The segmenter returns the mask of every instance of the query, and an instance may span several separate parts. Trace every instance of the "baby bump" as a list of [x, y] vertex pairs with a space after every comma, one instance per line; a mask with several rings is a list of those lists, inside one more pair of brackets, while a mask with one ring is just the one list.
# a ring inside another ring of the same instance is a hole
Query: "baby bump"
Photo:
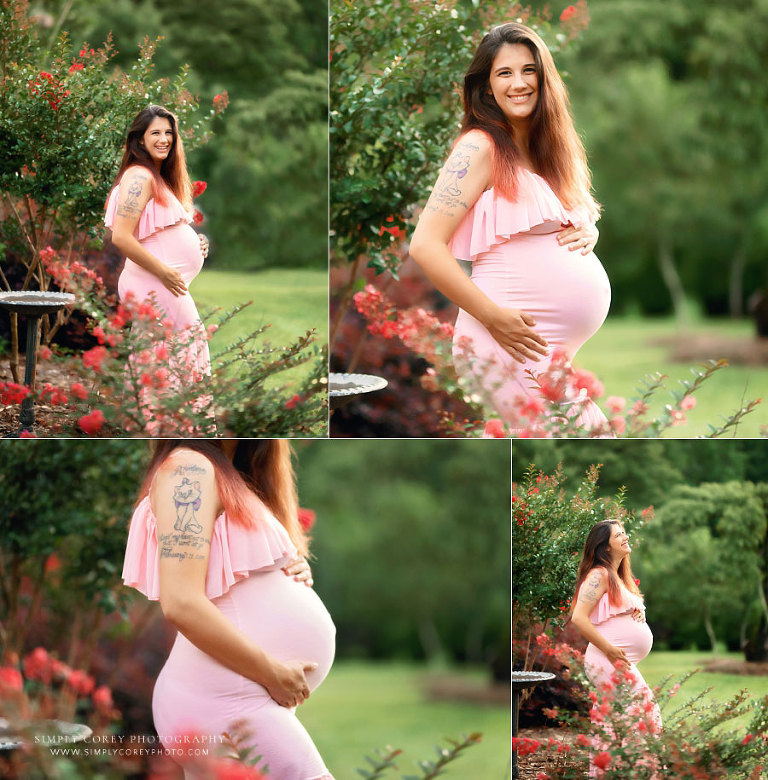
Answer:
[[604, 623], [596, 626], [597, 630], [612, 644], [624, 650], [630, 661], [637, 664], [646, 657], [652, 648], [653, 640], [652, 632], [646, 622], [638, 622], [629, 614], [613, 617]]
[[198, 234], [186, 222], [181, 222], [158, 231], [140, 242], [146, 249], [167, 265], [180, 273], [186, 284], [190, 283], [200, 271], [204, 262]]
[[220, 607], [225, 615], [236, 616], [238, 627], [258, 645], [280, 661], [298, 660], [316, 663], [318, 668], [305, 674], [311, 691], [320, 684], [330, 669], [335, 653], [335, 627], [330, 615], [315, 591], [302, 583], [298, 583], [279, 569], [252, 573], [250, 577], [238, 583], [222, 598]]
[[607, 315], [610, 303], [610, 282], [596, 254], [592, 253], [585, 256], [559, 245], [553, 234], [543, 235], [521, 234], [512, 238], [481, 256], [473, 265], [472, 281], [496, 303], [503, 307], [521, 309], [533, 315], [537, 321], [536, 329], [551, 345], [564, 347], [571, 358], [581, 345], [597, 331]]

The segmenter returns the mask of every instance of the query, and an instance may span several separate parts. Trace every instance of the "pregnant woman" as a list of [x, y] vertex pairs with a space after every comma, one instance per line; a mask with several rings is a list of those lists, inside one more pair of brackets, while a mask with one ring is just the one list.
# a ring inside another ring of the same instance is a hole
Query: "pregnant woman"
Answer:
[[647, 656], [652, 646], [653, 636], [645, 620], [645, 604], [631, 572], [629, 539], [621, 524], [615, 520], [606, 520], [596, 524], [588, 534], [578, 572], [571, 621], [589, 643], [585, 655], [585, 669], [592, 684], [599, 689], [601, 685], [610, 684], [617, 664], [629, 673], [638, 703], [635, 713], [638, 727], [635, 733], [660, 732], [662, 724], [659, 708], [648, 685], [635, 665]]
[[162, 106], [150, 105], [136, 116], [129, 130], [116, 183], [107, 201], [105, 223], [112, 231], [112, 242], [127, 256], [118, 284], [119, 298], [124, 301], [129, 295], [142, 302], [153, 296], [174, 334], [183, 334], [184, 346], [176, 352], [177, 362], [170, 366], [172, 381], [186, 381], [210, 372], [209, 350], [194, 301], [188, 291], [188, 286], [201, 270], [207, 250], [207, 240], [192, 229], [190, 211], [192, 203], [191, 186], [176, 117]]
[[247, 740], [275, 780], [333, 780], [311, 739], [296, 716], [296, 709], [325, 678], [334, 659], [335, 629], [330, 616], [311, 586], [311, 574], [306, 561], [307, 541], [299, 522], [289, 443], [284, 440], [227, 440], [222, 442], [193, 440], [164, 440], [157, 443], [131, 523], [123, 573], [124, 582], [152, 600], [159, 600], [166, 618], [179, 630], [171, 653], [156, 682], [152, 704], [155, 727], [162, 742], [171, 749], [174, 736], [190, 732], [214, 736], [230, 730], [234, 722], [243, 721]]
[[[602, 265], [592, 251], [596, 243], [599, 208], [590, 193], [591, 182], [585, 154], [569, 112], [567, 93], [546, 45], [534, 31], [518, 23], [507, 23], [493, 29], [482, 40], [464, 79], [464, 118], [460, 135], [434, 187], [413, 236], [409, 252], [440, 291], [460, 307], [454, 334], [454, 362], [457, 372], [480, 384], [496, 413], [514, 429], [519, 422], [519, 406], [538, 390], [525, 370], [544, 371], [555, 350], [562, 350], [569, 361], [604, 321], [610, 304], [610, 285]], [[578, 423], [594, 429], [606, 422], [603, 413], [591, 402], [584, 405]], [[454, 258], [472, 262], [472, 279], [466, 276]]]

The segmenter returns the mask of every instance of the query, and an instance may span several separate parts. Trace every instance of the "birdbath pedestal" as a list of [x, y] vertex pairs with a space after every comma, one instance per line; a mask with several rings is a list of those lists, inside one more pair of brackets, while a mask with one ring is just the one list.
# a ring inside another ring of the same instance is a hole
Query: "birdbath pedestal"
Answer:
[[[512, 671], [512, 736], [516, 738], [518, 731], [518, 715], [520, 695], [521, 691], [528, 688], [532, 688], [541, 683], [554, 679], [556, 675], [546, 672], [520, 671]], [[512, 750], [512, 776], [513, 780], [518, 779], [517, 752]]]
[[[41, 291], [12, 291], [0, 293], [0, 309], [23, 316], [27, 320], [25, 372], [24, 383], [30, 390], [34, 391], [37, 359], [39, 320], [43, 315], [55, 312], [75, 303], [76, 299], [73, 294], [68, 293]], [[20, 414], [20, 433], [33, 428], [35, 419], [33, 401], [31, 395], [23, 399]]]
[[329, 378], [329, 399], [331, 410], [339, 408], [347, 403], [354, 397], [361, 394], [377, 391], [386, 387], [388, 383], [386, 379], [374, 375], [351, 373], [330, 373]]

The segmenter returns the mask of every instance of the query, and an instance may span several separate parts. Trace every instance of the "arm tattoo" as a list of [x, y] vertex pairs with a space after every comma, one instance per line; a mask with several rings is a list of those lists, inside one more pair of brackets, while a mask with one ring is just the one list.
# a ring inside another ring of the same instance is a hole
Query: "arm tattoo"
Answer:
[[175, 486], [173, 495], [176, 514], [176, 521], [174, 525], [174, 529], [183, 533], [198, 533], [202, 532], [202, 527], [197, 521], [196, 511], [201, 507], [201, 490], [199, 481], [190, 481], [188, 477], [183, 477], [180, 483]]
[[136, 217], [140, 215], [143, 209], [139, 204], [139, 199], [142, 193], [145, 178], [139, 175], [136, 175], [129, 178], [125, 184], [118, 204], [117, 215], [123, 217]]
[[428, 210], [450, 217], [454, 217], [456, 208], [468, 209], [467, 203], [462, 200], [461, 180], [465, 177], [469, 170], [470, 162], [469, 152], [478, 151], [479, 147], [467, 141], [459, 143], [446, 163], [434, 188], [427, 205]]
[[586, 582], [586, 586], [582, 586], [579, 598], [579, 601], [589, 603], [593, 603], [597, 602], [597, 592], [601, 582], [600, 578], [597, 574], [593, 574]]
[[206, 547], [210, 545], [210, 539], [191, 535], [186, 533], [167, 533], [158, 535], [158, 541], [160, 558], [177, 558], [180, 562], [187, 559], [194, 560], [206, 560]]

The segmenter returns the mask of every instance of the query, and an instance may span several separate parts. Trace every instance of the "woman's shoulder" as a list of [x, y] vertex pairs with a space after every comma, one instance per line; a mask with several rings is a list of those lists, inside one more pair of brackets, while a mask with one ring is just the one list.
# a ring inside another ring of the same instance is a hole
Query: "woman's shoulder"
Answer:
[[183, 470], [189, 470], [197, 473], [201, 476], [206, 475], [211, 475], [215, 480], [215, 470], [212, 461], [203, 453], [194, 449], [182, 447], [178, 447], [170, 452], [158, 467], [157, 472], [157, 476], [164, 475], [162, 476], [172, 475]]
[[127, 167], [120, 176], [119, 183], [121, 185], [129, 179], [134, 180], [139, 180], [143, 184], [148, 182], [151, 183], [153, 177], [151, 172], [144, 166], [135, 164]]
[[584, 581], [589, 581], [597, 578], [601, 583], [606, 582], [608, 577], [608, 573], [605, 567], [601, 566], [595, 566], [587, 572]]
[[489, 157], [493, 154], [494, 145], [490, 135], [481, 129], [473, 128], [461, 134], [457, 139], [454, 145], [454, 149], [461, 147], [472, 151], [481, 156], [485, 156]]

